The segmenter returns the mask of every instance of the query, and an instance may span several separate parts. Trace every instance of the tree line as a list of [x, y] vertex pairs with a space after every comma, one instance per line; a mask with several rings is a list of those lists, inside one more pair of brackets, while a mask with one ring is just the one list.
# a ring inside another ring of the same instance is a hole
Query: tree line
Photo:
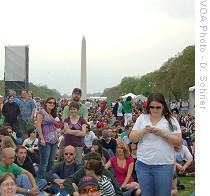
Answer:
[[[28, 90], [32, 91], [34, 96], [37, 97], [41, 97], [42, 99], [46, 99], [46, 98], [51, 96], [57, 98], [61, 97], [61, 95], [59, 91], [55, 89], [50, 89], [45, 85], [36, 85], [32, 83], [29, 83], [29, 87]], [[4, 96], [5, 94], [5, 90], [4, 81], [0, 81], [0, 94]]]
[[159, 92], [163, 94], [169, 100], [188, 99], [188, 88], [195, 85], [195, 46], [187, 46], [184, 50], [173, 57], [169, 58], [159, 69], [139, 77], [124, 77], [119, 85], [109, 88], [105, 89], [102, 96], [106, 96], [109, 100], [115, 100], [121, 95], [128, 94], [126, 93], [142, 94], [146, 96], [152, 92]]

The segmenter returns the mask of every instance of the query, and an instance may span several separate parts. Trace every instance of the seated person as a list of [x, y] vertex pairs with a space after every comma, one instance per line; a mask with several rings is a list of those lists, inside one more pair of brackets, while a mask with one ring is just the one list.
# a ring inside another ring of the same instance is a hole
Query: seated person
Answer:
[[100, 142], [100, 140], [96, 139], [94, 141], [93, 139], [91, 150], [91, 152], [96, 152], [100, 154], [102, 158], [102, 163], [104, 164], [108, 162], [109, 158], [110, 158], [108, 153], [107, 150], [108, 149], [103, 148]]
[[[64, 148], [64, 161], [63, 161], [55, 166], [48, 172], [46, 176], [47, 180], [53, 183], [51, 188], [52, 190], [52, 192], [57, 193], [61, 191], [61, 189], [64, 189], [64, 183], [65, 179], [69, 176], [75, 173], [79, 168], [78, 164], [75, 161], [75, 149], [73, 146], [69, 145]], [[66, 190], [63, 190], [63, 191], [64, 192]]]
[[0, 178], [0, 195], [3, 196], [24, 196], [21, 194], [16, 194], [16, 190], [17, 188], [16, 183], [16, 179], [14, 175], [10, 173], [7, 173], [3, 174]]
[[18, 146], [17, 147], [15, 151], [16, 153], [16, 157], [14, 163], [26, 170], [30, 172], [34, 177], [36, 177], [36, 173], [34, 168], [32, 160], [31, 161], [30, 157], [27, 156], [27, 150], [25, 146], [20, 145]]
[[190, 168], [190, 166], [193, 160], [193, 156], [191, 154], [189, 150], [186, 146], [182, 145], [178, 145], [180, 146], [174, 146], [176, 158], [176, 167], [178, 171], [177, 175], [185, 175], [185, 173], [190, 171], [191, 172], [193, 172], [194, 168]]
[[23, 145], [24, 146], [25, 146], [28, 151], [28, 155], [31, 159], [34, 162], [32, 163], [36, 163], [39, 164], [40, 160], [39, 155], [38, 142], [37, 133], [38, 133], [35, 128], [32, 128], [28, 130], [28, 138], [24, 140]]
[[17, 146], [16, 138], [16, 134], [13, 130], [11, 126], [6, 126], [5, 124], [5, 128], [8, 133], [8, 137], [9, 135]]
[[41, 183], [39, 187], [38, 187], [34, 178], [32, 174], [28, 171], [20, 167], [16, 164], [14, 162], [15, 156], [15, 152], [10, 148], [6, 148], [2, 150], [2, 154], [1, 155], [2, 157], [0, 163], [0, 175], [1, 175], [8, 172], [13, 174], [13, 175], [17, 176], [16, 182], [17, 184], [17, 192], [20, 193], [26, 194], [37, 195], [39, 194], [42, 195], [39, 191], [41, 189], [38, 189], [44, 186]]
[[111, 167], [113, 168], [117, 182], [118, 182], [121, 188], [121, 189], [126, 190], [132, 189], [135, 190], [135, 195], [140, 195], [140, 188], [138, 183], [134, 181], [132, 174], [133, 172], [134, 165], [134, 161], [130, 154], [128, 147], [125, 143], [119, 140], [117, 144], [116, 152], [116, 156], [112, 157], [105, 165], [106, 170], [107, 169]]
[[110, 127], [107, 128], [102, 131], [102, 136], [101, 143], [103, 147], [107, 149], [110, 157], [113, 156], [114, 156], [115, 152], [116, 152], [116, 148], [117, 144], [116, 140], [112, 138], [112, 128], [108, 128]]
[[103, 170], [104, 170], [104, 166], [102, 165], [102, 161], [94, 160], [88, 160], [85, 165], [85, 170], [86, 176], [88, 176], [92, 177], [96, 179], [99, 185], [100, 189], [102, 193], [102, 195], [116, 195], [115, 192], [114, 188], [111, 182], [110, 178], [109, 178], [102, 174]]
[[97, 180], [92, 177], [85, 176], [81, 178], [78, 184], [78, 193], [79, 191], [78, 195], [81, 196], [90, 196], [88, 195], [95, 196], [101, 196], [101, 193], [99, 185], [97, 181]]
[[10, 148], [14, 150], [15, 152], [16, 146], [16, 145], [10, 136], [4, 136], [1, 140], [1, 147], [2, 149], [6, 148]]
[[85, 138], [84, 136], [84, 144], [85, 144], [84, 148], [84, 152], [85, 154], [91, 151], [92, 143], [94, 139], [98, 139], [97, 138], [94, 132], [90, 130], [90, 126], [89, 124], [85, 125], [87, 126]]
[[[85, 169], [86, 168], [82, 167], [77, 172], [70, 176], [66, 178], [66, 180], [64, 182], [64, 186], [68, 193], [68, 194], [73, 195], [78, 195], [78, 192], [72, 184], [73, 183], [79, 187], [78, 184], [81, 178], [86, 175]], [[119, 186], [112, 174], [108, 170], [104, 169], [102, 174], [107, 177], [110, 178], [112, 184], [115, 190], [117, 196], [122, 196], [123, 194], [119, 187]], [[96, 160], [101, 161], [101, 157], [100, 154], [94, 152], [90, 152], [84, 156], [84, 166], [88, 160]]]

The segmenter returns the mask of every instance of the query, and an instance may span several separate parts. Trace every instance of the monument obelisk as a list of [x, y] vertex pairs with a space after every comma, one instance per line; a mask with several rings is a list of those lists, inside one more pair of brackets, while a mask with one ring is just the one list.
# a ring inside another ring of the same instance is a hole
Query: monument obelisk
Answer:
[[86, 41], [84, 36], [83, 35], [82, 41], [81, 56], [81, 74], [80, 87], [82, 91], [82, 97], [80, 98], [85, 99], [88, 97], [86, 97], [87, 95], [87, 88], [86, 73]]

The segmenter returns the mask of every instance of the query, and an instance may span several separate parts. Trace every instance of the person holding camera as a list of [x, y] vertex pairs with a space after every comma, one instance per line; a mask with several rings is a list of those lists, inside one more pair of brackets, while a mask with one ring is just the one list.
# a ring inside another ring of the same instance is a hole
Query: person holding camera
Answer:
[[23, 145], [24, 146], [25, 146], [28, 152], [28, 156], [30, 157], [33, 162], [33, 163], [37, 163], [38, 164], [40, 159], [39, 156], [38, 142], [37, 133], [38, 133], [35, 128], [36, 127], [29, 129], [28, 132], [28, 138], [24, 140]]

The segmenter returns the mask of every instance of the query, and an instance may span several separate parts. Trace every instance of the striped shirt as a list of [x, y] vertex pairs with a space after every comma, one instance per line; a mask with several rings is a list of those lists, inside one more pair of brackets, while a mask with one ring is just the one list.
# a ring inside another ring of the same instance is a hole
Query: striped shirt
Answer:
[[100, 189], [102, 193], [101, 195], [104, 196], [112, 196], [116, 195], [114, 188], [111, 182], [111, 179], [103, 175], [102, 175], [99, 181], [98, 182]]

